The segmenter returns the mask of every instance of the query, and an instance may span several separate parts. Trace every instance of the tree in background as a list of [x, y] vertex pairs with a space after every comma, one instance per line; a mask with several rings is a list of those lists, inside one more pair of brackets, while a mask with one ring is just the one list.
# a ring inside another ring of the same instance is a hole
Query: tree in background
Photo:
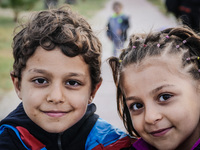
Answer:
[[0, 0], [0, 6], [3, 8], [11, 8], [13, 10], [14, 14], [14, 21], [16, 22], [18, 18], [19, 13], [24, 10], [29, 10], [33, 8], [35, 3], [39, 0]]
[[58, 0], [46, 0], [44, 1], [45, 9], [57, 7], [58, 3]]
[[75, 4], [76, 2], [76, 0], [65, 0], [65, 3], [70, 4]]

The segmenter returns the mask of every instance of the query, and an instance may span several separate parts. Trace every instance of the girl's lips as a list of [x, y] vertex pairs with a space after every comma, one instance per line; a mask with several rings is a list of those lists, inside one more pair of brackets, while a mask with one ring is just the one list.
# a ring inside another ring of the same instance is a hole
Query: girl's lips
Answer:
[[164, 135], [172, 129], [174, 127], [168, 127], [170, 128], [161, 129], [156, 131], [150, 132], [150, 134], [156, 137], [159, 137]]
[[67, 112], [54, 111], [48, 111], [43, 113], [45, 113], [45, 114], [51, 117], [61, 117], [65, 115], [66, 113]]

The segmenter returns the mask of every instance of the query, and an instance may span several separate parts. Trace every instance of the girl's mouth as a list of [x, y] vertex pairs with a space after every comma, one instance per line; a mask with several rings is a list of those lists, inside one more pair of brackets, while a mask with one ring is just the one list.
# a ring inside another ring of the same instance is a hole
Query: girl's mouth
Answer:
[[170, 128], [166, 128], [158, 130], [151, 132], [149, 133], [155, 137], [159, 137], [164, 135], [170, 131], [173, 127], [168, 127]]

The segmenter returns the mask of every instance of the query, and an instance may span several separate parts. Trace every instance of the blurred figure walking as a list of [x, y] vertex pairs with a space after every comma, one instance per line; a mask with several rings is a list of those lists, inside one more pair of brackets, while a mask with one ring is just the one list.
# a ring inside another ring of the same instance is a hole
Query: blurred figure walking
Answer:
[[109, 18], [107, 26], [108, 27], [107, 31], [107, 35], [109, 39], [113, 42], [113, 55], [116, 56], [117, 56], [117, 50], [123, 48], [124, 42], [126, 41], [127, 37], [127, 31], [129, 27], [129, 17], [122, 13], [123, 5], [119, 2], [114, 2], [113, 4], [113, 8], [114, 14]]

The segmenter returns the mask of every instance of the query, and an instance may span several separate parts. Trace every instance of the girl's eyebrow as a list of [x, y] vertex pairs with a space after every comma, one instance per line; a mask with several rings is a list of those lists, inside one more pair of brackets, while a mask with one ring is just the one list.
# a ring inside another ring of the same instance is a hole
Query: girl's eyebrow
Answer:
[[173, 86], [175, 85], [165, 84], [167, 85], [163, 85], [158, 87], [150, 92], [151, 96], [152, 95], [161, 90], [164, 88]]
[[125, 101], [132, 100], [142, 100], [138, 97], [134, 96], [132, 96], [124, 98], [127, 100]]
[[[173, 86], [175, 85], [165, 84], [167, 85], [163, 85], [158, 87], [150, 92], [151, 96], [152, 95], [164, 88], [172, 86]], [[132, 96], [124, 98], [127, 100], [125, 101], [132, 100], [141, 100], [139, 97], [135, 96]]]

